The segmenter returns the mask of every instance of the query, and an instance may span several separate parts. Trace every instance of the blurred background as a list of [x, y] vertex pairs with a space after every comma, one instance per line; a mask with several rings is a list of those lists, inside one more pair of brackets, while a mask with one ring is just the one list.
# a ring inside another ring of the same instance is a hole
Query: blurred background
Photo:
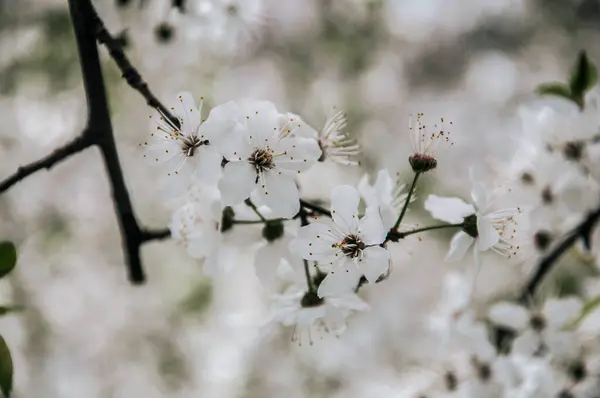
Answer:
[[[0, 282], [0, 299], [24, 306], [26, 310], [0, 318], [0, 331], [11, 348], [15, 365], [15, 397], [59, 398], [106, 397], [413, 397], [420, 381], [407, 370], [417, 364], [425, 369], [432, 337], [422, 323], [445, 293], [448, 273], [471, 273], [471, 262], [448, 265], [442, 262], [450, 235], [441, 231], [391, 247], [395, 268], [388, 280], [360, 291], [373, 310], [350, 319], [349, 330], [338, 339], [328, 335], [311, 347], [298, 347], [290, 341], [290, 330], [268, 324], [270, 300], [253, 273], [251, 248], [230, 273], [212, 280], [203, 277], [202, 266], [171, 241], [150, 243], [142, 249], [149, 282], [138, 288], [127, 283], [119, 233], [99, 152], [94, 147], [23, 181], [0, 197], [0, 238], [17, 242], [20, 263], [14, 273]], [[422, 210], [422, 200], [428, 192], [469, 198], [467, 171], [471, 164], [488, 164], [486, 159], [507, 160], [521, 131], [518, 107], [534, 98], [535, 87], [542, 82], [563, 81], [579, 50], [585, 48], [592, 60], [599, 60], [600, 0], [98, 0], [94, 2], [109, 31], [121, 39], [127, 54], [157, 96], [166, 103], [182, 89], [205, 98], [205, 114], [211, 106], [233, 99], [249, 97], [273, 101], [280, 111], [294, 112], [319, 129], [334, 107], [348, 111], [348, 129], [362, 144], [361, 169], [320, 163], [301, 179], [302, 195], [312, 199], [327, 199], [332, 185], [357, 182], [365, 172], [373, 176], [383, 166], [409, 180], [408, 115], [422, 112], [433, 122], [444, 116], [455, 145], [440, 154], [439, 169], [422, 183], [409, 222], [424, 224], [431, 220]], [[0, 179], [12, 174], [19, 165], [38, 159], [78, 134], [86, 122], [86, 109], [78, 59], [66, 0], [0, 0]], [[149, 134], [148, 109], [142, 97], [127, 86], [104, 48], [100, 48], [119, 152], [137, 214], [144, 226], [165, 227], [171, 213], [157, 193], [155, 172], [145, 166], [138, 145]], [[522, 265], [486, 256], [477, 299], [481, 303], [513, 294], [523, 276]]]

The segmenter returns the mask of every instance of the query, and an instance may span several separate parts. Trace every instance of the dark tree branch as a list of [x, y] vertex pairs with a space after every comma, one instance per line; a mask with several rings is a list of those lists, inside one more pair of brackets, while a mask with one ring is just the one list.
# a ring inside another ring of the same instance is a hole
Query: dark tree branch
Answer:
[[171, 235], [170, 230], [167, 228], [163, 229], [157, 230], [151, 230], [145, 229], [141, 231], [142, 233], [142, 238], [143, 242], [145, 242], [155, 240], [160, 240], [169, 238]]
[[550, 272], [553, 266], [567, 250], [573, 246], [580, 238], [589, 250], [590, 243], [590, 237], [596, 225], [600, 220], [600, 207], [592, 212], [578, 225], [570, 231], [561, 239], [560, 243], [553, 248], [550, 252], [541, 259], [535, 272], [523, 290], [519, 299], [520, 302], [526, 304], [531, 301], [537, 289], [546, 275]]
[[131, 63], [124, 52], [121, 43], [110, 34], [106, 28], [103, 22], [91, 3], [88, 8], [89, 8], [89, 22], [96, 37], [99, 43], [104, 45], [108, 50], [110, 55], [118, 67], [121, 71], [123, 77], [129, 85], [143, 96], [150, 107], [157, 109], [173, 122], [174, 126], [179, 126], [179, 120], [171, 114], [169, 110], [165, 107], [151, 91], [137, 70]]
[[122, 235], [126, 260], [130, 281], [136, 284], [144, 282], [145, 278], [140, 257], [140, 246], [150, 239], [163, 238], [169, 235], [164, 231], [156, 232], [142, 231], [136, 219], [125, 183], [114, 138], [104, 83], [96, 42], [94, 26], [101, 22], [91, 4], [90, 0], [69, 0], [69, 4], [80, 60], [88, 107], [88, 132], [94, 144], [99, 146], [110, 182], [114, 206]]
[[86, 130], [82, 134], [63, 146], [56, 149], [51, 153], [45, 157], [24, 166], [19, 167], [15, 173], [7, 178], [0, 182], [0, 193], [3, 193], [15, 184], [32, 174], [44, 168], [48, 170], [58, 163], [74, 154], [79, 152], [94, 144]]

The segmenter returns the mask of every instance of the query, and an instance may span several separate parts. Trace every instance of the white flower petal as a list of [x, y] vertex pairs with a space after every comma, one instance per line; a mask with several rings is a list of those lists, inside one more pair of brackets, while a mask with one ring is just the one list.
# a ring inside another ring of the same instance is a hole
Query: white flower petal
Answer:
[[246, 118], [246, 123], [252, 142], [255, 147], [264, 147], [265, 143], [274, 144], [278, 135], [279, 127], [279, 114], [274, 104], [268, 101], [242, 101], [239, 103]]
[[477, 228], [478, 232], [477, 243], [477, 249], [480, 251], [484, 251], [489, 249], [499, 242], [500, 238], [499, 234], [494, 227], [491, 220], [485, 216], [477, 216]]
[[425, 209], [436, 219], [450, 223], [462, 223], [465, 217], [476, 213], [475, 208], [470, 204], [465, 203], [462, 199], [456, 198], [440, 197], [436, 195], [429, 195], [424, 204]]
[[203, 122], [198, 131], [199, 136], [209, 140], [212, 145], [216, 145], [217, 141], [228, 138], [228, 136], [232, 133], [241, 117], [241, 110], [235, 102], [231, 101], [224, 104], [219, 105], [212, 108], [206, 121]]
[[191, 257], [199, 259], [204, 258], [211, 254], [221, 239], [220, 232], [207, 226], [196, 233], [188, 235], [188, 244], [187, 249], [188, 253]]
[[356, 287], [361, 275], [354, 266], [330, 272], [320, 285], [317, 294], [321, 297], [341, 296], [353, 292]]
[[568, 331], [551, 331], [549, 330], [544, 333], [543, 337], [553, 359], [563, 362], [563, 363], [577, 359], [581, 354], [582, 345], [575, 333]]
[[457, 261], [463, 258], [465, 254], [468, 249], [473, 243], [475, 239], [470, 236], [463, 231], [459, 231], [452, 238], [449, 251], [444, 261]]
[[263, 181], [259, 181], [259, 192], [262, 202], [272, 210], [271, 216], [276, 218], [280, 217], [287, 218], [292, 218], [298, 213], [300, 206], [298, 189], [294, 179], [287, 176], [278, 174], [278, 172], [271, 170], [262, 173]]
[[214, 144], [221, 155], [230, 161], [246, 161], [255, 148], [251, 145], [249, 136], [250, 134], [246, 126], [240, 124], [236, 124], [231, 132], [221, 139], [217, 139]]
[[187, 92], [182, 92], [177, 95], [177, 100], [174, 105], [172, 111], [181, 121], [181, 130], [185, 135], [195, 133], [201, 122], [201, 116], [194, 99], [191, 93]]
[[523, 355], [528, 357], [532, 357], [535, 353], [539, 351], [543, 342], [539, 334], [531, 329], [527, 329], [518, 337], [514, 341], [512, 347], [512, 353], [517, 354]]
[[275, 155], [274, 162], [277, 169], [284, 170], [291, 172], [295, 175], [302, 171], [306, 170], [316, 163], [321, 153], [318, 143], [315, 140], [301, 137], [292, 137], [290, 138], [284, 138], [272, 146], [273, 151]]
[[385, 239], [387, 233], [377, 207], [368, 207], [363, 218], [359, 221], [358, 234], [363, 242], [368, 245], [381, 244]]
[[583, 308], [583, 304], [580, 299], [573, 297], [560, 299], [547, 299], [544, 304], [542, 312], [547, 322], [549, 327], [558, 329], [563, 327], [578, 316]]
[[357, 186], [358, 191], [365, 202], [367, 206], [375, 206], [379, 205], [377, 197], [375, 188], [369, 184], [369, 178], [368, 174], [364, 174]]
[[473, 182], [471, 192], [471, 196], [479, 212], [485, 212], [489, 205], [487, 193], [483, 185], [477, 182]]
[[366, 248], [363, 252], [363, 256], [362, 260], [358, 262], [359, 269], [370, 283], [375, 283], [382, 274], [386, 273], [390, 265], [389, 260], [390, 259], [389, 252], [385, 249], [379, 246]]
[[202, 146], [196, 150], [194, 157], [198, 158], [196, 169], [194, 175], [204, 182], [211, 184], [216, 184], [222, 173], [221, 163], [222, 159], [221, 155], [211, 146]]
[[222, 196], [222, 200], [225, 205], [235, 205], [248, 198], [255, 186], [256, 170], [250, 163], [243, 161], [241, 162], [230, 162], [226, 164], [221, 178], [218, 184], [218, 186]]
[[289, 247], [290, 252], [302, 258], [313, 261], [329, 263], [337, 260], [336, 254], [340, 251], [331, 244], [336, 242], [331, 236], [329, 229], [326, 225], [318, 223], [314, 223], [307, 226], [300, 228], [298, 232], [298, 237], [290, 242]]
[[370, 310], [369, 304], [364, 301], [357, 295], [353, 293], [343, 295], [336, 297], [328, 297], [328, 301], [332, 306], [337, 308], [350, 310], [357, 311], [366, 311]]
[[498, 302], [491, 307], [488, 315], [490, 320], [495, 324], [507, 327], [516, 331], [521, 331], [527, 328], [530, 320], [530, 314], [528, 310], [522, 306], [508, 302]]
[[291, 240], [283, 238], [279, 238], [273, 242], [269, 242], [257, 250], [255, 254], [254, 264], [257, 276], [265, 288], [270, 289], [275, 287], [277, 271], [283, 257], [287, 252], [288, 246]]
[[360, 200], [358, 193], [352, 186], [346, 185], [340, 185], [333, 188], [331, 194], [331, 210], [334, 223], [343, 231], [347, 233], [356, 233], [358, 226], [358, 207]]

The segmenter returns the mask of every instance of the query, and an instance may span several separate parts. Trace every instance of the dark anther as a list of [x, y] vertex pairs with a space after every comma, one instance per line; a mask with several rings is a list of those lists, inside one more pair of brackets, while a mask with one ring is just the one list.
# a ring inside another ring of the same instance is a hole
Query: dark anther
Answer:
[[545, 230], [540, 230], [534, 234], [534, 245], [537, 250], [542, 252], [546, 250], [550, 245], [552, 242], [553, 238], [550, 232]]
[[554, 195], [550, 187], [551, 186], [547, 186], [542, 190], [541, 194], [542, 202], [547, 205], [551, 204], [552, 203], [554, 199]]
[[546, 326], [546, 321], [543, 315], [541, 314], [535, 314], [531, 316], [530, 320], [530, 324], [533, 330], [538, 331], [538, 332], [543, 330]]
[[524, 184], [529, 185], [530, 185], [534, 184], [535, 180], [534, 176], [531, 173], [527, 172], [523, 172], [521, 176], [521, 180]]
[[165, 22], [164, 22], [160, 24], [155, 28], [155, 35], [158, 41], [162, 43], [166, 43], [170, 41], [173, 37], [174, 35], [174, 31], [173, 27], [169, 24]]
[[444, 374], [444, 379], [446, 387], [448, 391], [456, 391], [458, 387], [458, 379], [455, 373], [450, 371], [449, 371]]
[[577, 360], [569, 365], [567, 372], [570, 378], [576, 383], [580, 382], [587, 377], [587, 371], [584, 361]]
[[566, 143], [563, 149], [563, 154], [567, 160], [575, 161], [579, 161], [583, 155], [583, 151], [585, 147], [585, 143], [581, 141], [571, 141]]

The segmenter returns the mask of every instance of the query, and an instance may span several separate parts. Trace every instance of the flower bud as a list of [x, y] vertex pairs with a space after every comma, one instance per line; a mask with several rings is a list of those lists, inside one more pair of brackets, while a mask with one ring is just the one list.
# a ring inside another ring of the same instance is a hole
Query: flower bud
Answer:
[[470, 236], [477, 239], [478, 235], [477, 220], [477, 215], [473, 214], [464, 218], [462, 230]]
[[232, 207], [228, 206], [223, 209], [223, 210], [222, 214], [220, 232], [223, 233], [227, 231], [233, 227], [234, 223], [235, 212], [234, 211]]
[[426, 154], [415, 153], [409, 157], [409, 162], [414, 172], [419, 173], [423, 173], [435, 169], [437, 166], [437, 160], [431, 156], [425, 155]]
[[262, 235], [268, 242], [272, 242], [282, 237], [284, 233], [284, 227], [282, 221], [270, 221], [265, 223], [262, 231]]
[[324, 300], [324, 299], [319, 297], [316, 292], [315, 292], [310, 291], [305, 293], [301, 300], [301, 306], [304, 308], [312, 307], [316, 307], [322, 304]]

